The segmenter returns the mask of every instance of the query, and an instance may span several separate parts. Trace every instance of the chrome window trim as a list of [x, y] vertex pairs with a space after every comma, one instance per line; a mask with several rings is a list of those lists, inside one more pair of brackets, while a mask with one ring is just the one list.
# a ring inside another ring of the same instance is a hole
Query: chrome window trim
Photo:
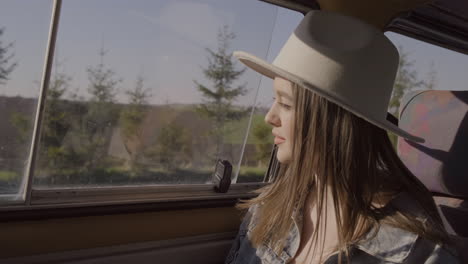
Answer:
[[31, 203], [32, 185], [37, 151], [39, 147], [41, 130], [42, 124], [42, 120], [47, 92], [51, 75], [54, 54], [59, 22], [62, 0], [54, 0], [51, 18], [48, 43], [47, 45], [42, 78], [41, 82], [40, 91], [34, 123], [33, 133], [26, 172], [26, 179], [23, 179], [24, 186], [22, 182], [19, 192], [22, 196], [26, 205], [30, 205]]

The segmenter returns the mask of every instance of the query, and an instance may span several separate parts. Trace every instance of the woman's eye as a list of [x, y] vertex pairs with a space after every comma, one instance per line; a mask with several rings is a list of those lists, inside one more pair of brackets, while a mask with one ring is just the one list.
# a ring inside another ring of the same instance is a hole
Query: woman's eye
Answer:
[[291, 109], [291, 106], [280, 102], [277, 102], [276, 98], [274, 96], [273, 99], [273, 103], [276, 103], [282, 107], [288, 110]]
[[291, 106], [283, 103], [279, 103], [280, 106], [288, 110], [291, 109]]

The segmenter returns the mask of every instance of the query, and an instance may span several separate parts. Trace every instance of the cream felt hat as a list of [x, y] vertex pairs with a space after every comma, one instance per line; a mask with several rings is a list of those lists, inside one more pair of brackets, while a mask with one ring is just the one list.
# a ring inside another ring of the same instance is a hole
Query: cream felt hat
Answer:
[[416, 142], [425, 142], [422, 138], [417, 137], [406, 132], [386, 119], [388, 107], [398, 67], [399, 59], [398, 51], [388, 38], [377, 28], [355, 18], [342, 15], [337, 13], [324, 11], [311, 11], [304, 18], [287, 41], [272, 64], [245, 52], [239, 51], [234, 52], [234, 56], [247, 66], [260, 73], [270, 78], [280, 77], [295, 83], [316, 93], [371, 123], [406, 139]]

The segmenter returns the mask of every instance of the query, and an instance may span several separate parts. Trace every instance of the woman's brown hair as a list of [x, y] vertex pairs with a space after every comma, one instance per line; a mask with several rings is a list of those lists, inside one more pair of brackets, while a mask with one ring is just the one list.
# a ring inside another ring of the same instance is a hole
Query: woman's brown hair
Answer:
[[[293, 224], [292, 214], [303, 206], [309, 193], [319, 215], [313, 225], [312, 241], [315, 246], [325, 241], [319, 241], [319, 234], [327, 223], [323, 218], [326, 213], [326, 197], [332, 197], [338, 233], [338, 245], [336, 250], [348, 256], [350, 246], [359, 240], [373, 228], [384, 223], [407, 230], [438, 243], [445, 243], [448, 239], [430, 192], [402, 163], [391, 144], [386, 131], [360, 118], [337, 105], [306, 89], [293, 85], [295, 119], [294, 128], [294, 140], [291, 163], [281, 165], [278, 174], [272, 183], [258, 191], [259, 196], [237, 206], [244, 209], [254, 206], [258, 206], [255, 216], [256, 225], [253, 227], [250, 238], [255, 247], [267, 243], [278, 253], [283, 249], [286, 237]], [[422, 220], [420, 216], [387, 206], [380, 207], [375, 204], [402, 193], [407, 193], [418, 205], [424, 213], [426, 220]]]

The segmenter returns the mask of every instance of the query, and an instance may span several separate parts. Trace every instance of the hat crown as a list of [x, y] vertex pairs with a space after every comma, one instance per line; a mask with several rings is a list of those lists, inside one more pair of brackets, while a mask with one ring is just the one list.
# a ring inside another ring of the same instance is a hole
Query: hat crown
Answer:
[[315, 42], [318, 49], [321, 46], [326, 49], [331, 49], [336, 52], [341, 51], [353, 50], [362, 48], [368, 45], [374, 34], [379, 33], [377, 28], [375, 28], [359, 20], [350, 17], [328, 12], [320, 11], [322, 12], [309, 12], [304, 18], [295, 30], [294, 34], [305, 42]]
[[287, 41], [274, 61], [274, 65], [300, 78], [308, 84], [321, 90], [335, 102], [347, 108], [351, 108], [373, 118], [385, 119], [398, 66], [399, 56], [397, 50], [387, 37], [375, 27], [354, 18], [330, 12], [314, 11], [307, 14]]

